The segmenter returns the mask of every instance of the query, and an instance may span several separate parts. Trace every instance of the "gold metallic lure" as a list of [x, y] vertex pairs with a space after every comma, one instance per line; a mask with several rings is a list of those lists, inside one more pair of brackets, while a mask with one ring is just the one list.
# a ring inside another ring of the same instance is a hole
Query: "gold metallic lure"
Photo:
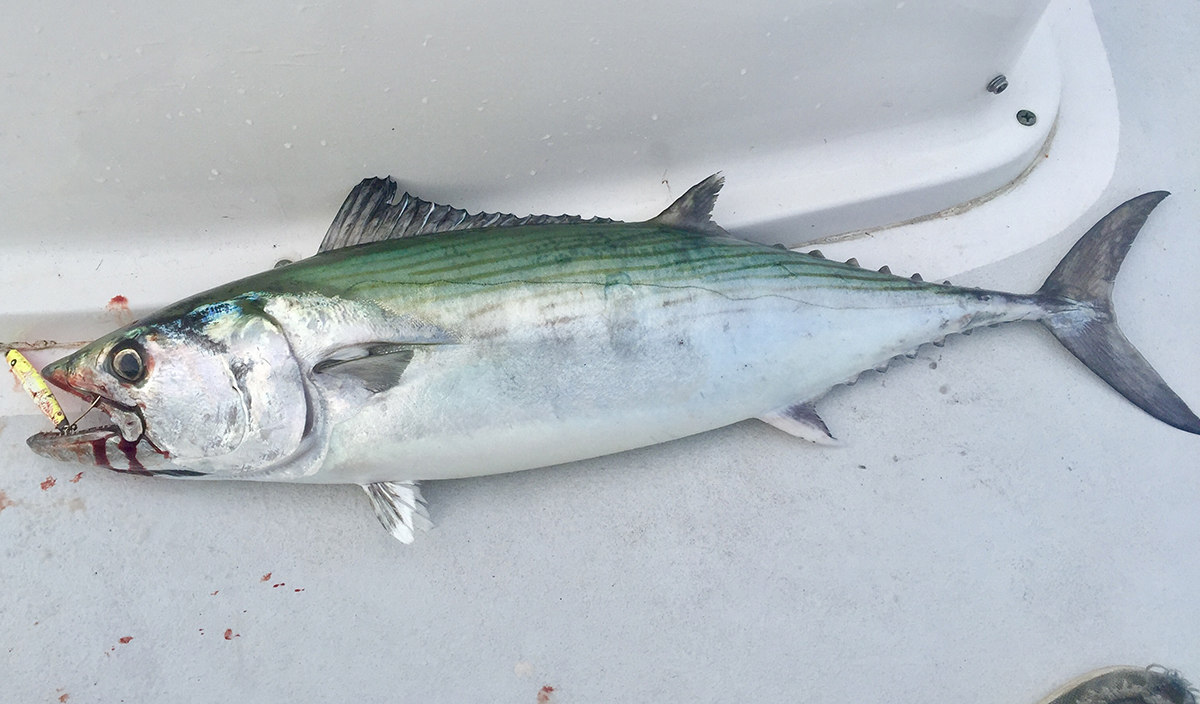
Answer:
[[57, 431], [64, 432], [71, 426], [60, 404], [57, 400], [48, 384], [37, 370], [22, 353], [15, 349], [9, 349], [6, 354], [6, 362], [24, 390], [28, 393], [40, 410], [54, 423]]

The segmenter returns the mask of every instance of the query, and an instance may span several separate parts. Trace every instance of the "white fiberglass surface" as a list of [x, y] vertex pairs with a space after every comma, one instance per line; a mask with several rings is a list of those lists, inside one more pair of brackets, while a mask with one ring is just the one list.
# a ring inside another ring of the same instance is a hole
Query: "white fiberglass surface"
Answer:
[[[76, 8], [67, 22], [49, 5], [13, 6], [0, 45], [7, 72], [0, 106], [5, 166], [0, 172], [1, 241], [9, 243], [0, 270], [12, 293], [0, 322], [0, 341], [95, 334], [110, 298], [124, 296], [134, 312], [145, 312], [195, 291], [313, 252], [345, 193], [362, 177], [391, 175], [419, 195], [475, 211], [577, 213], [625, 219], [650, 218], [695, 182], [719, 170], [728, 176], [717, 217], [747, 236], [795, 245], [816, 237], [906, 220], [984, 195], [1012, 180], [1032, 162], [1056, 122], [1061, 84], [1059, 62], [1042, 13], [1047, 1], [800, 3], [715, 4], [702, 8], [676, 0], [647, 7], [608, 3], [572, 4], [527, 0], [519, 9], [455, 0], [428, 7], [364, 3], [346, 5], [245, 4], [216, 0], [185, 10], [157, 4]], [[1008, 75], [1009, 88], [997, 95], [985, 88], [999, 74]], [[1041, 116], [1031, 127], [1014, 119], [1021, 108]]]
[[[1163, 664], [1200, 677], [1200, 617], [1193, 603], [1200, 572], [1196, 438], [1153, 421], [1108, 389], [1037, 327], [1014, 325], [957, 338], [829, 395], [817, 407], [843, 446], [817, 449], [754, 421], [659, 446], [546, 470], [429, 484], [424, 490], [436, 528], [405, 547], [383, 532], [358, 488], [154, 480], [58, 465], [30, 455], [23, 438], [47, 426], [21, 399], [0, 415], [0, 675], [5, 699], [16, 701], [305, 701], [313, 699], [540, 702], [643, 701], [968, 701], [989, 704], [1030, 703], [1081, 672], [1111, 664]], [[1195, 373], [1200, 305], [1199, 117], [1194, 109], [1200, 78], [1194, 70], [1200, 7], [1181, 1], [1147, 7], [1099, 1], [1094, 9], [1120, 107], [1120, 153], [1094, 204], [1044, 244], [955, 277], [955, 283], [1033, 291], [1078, 235], [1124, 199], [1155, 188], [1174, 191], [1151, 217], [1118, 277], [1114, 304], [1124, 331], [1182, 397], [1200, 406], [1200, 378]], [[145, 257], [122, 250], [119, 237], [106, 246], [135, 275]], [[1073, 188], [1090, 174], [1043, 183], [1043, 192]], [[346, 174], [330, 176], [328, 208], [334, 208]], [[173, 256], [182, 265], [201, 255], [181, 244]], [[187, 69], [206, 60], [197, 51], [178, 59]], [[1033, 216], [1007, 226], [1037, 226]], [[1003, 213], [1006, 194], [989, 203]]]

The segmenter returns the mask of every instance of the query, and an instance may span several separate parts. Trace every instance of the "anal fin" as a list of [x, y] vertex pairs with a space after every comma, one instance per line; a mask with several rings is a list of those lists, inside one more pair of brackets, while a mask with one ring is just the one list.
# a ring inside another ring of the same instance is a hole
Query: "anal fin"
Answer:
[[816, 412], [815, 405], [811, 402], [806, 402], [789, 406], [762, 414], [758, 418], [772, 426], [795, 437], [820, 445], [837, 445], [838, 441], [833, 437], [825, 423]]
[[415, 529], [426, 530], [432, 527], [425, 504], [416, 482], [377, 482], [362, 486], [370, 499], [373, 510], [383, 526], [388, 532], [402, 543], [409, 544], [413, 542]]

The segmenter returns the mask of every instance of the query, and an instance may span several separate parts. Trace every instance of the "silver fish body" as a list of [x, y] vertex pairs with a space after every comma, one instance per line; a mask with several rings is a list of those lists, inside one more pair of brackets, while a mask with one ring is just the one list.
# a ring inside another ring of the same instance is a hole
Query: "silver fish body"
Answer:
[[[371, 301], [447, 332], [448, 342], [413, 346], [413, 357], [396, 386], [329, 413], [329, 447], [319, 466], [278, 468], [270, 476], [299, 480], [361, 483], [451, 478], [520, 470], [606, 454], [694, 434], [801, 403], [924, 342], [982, 324], [1042, 315], [1042, 308], [1022, 298], [913, 283], [780, 250], [640, 228], [599, 225], [596, 232], [512, 231], [511, 239], [543, 239], [546, 248], [573, 236], [600, 250], [623, 251], [633, 243], [659, 239], [685, 253], [673, 260], [654, 249], [655, 264], [640, 269], [607, 256], [585, 259], [577, 242], [570, 271], [528, 269], [493, 282], [393, 284], [395, 299]], [[285, 330], [312, 330], [331, 301], [298, 303], [268, 302], [266, 310], [293, 309], [300, 319], [290, 324], [285, 313], [278, 317]], [[727, 270], [721, 275], [695, 275], [697, 258], [711, 258]], [[445, 244], [431, 237], [412, 243], [440, 251]], [[485, 241], [492, 233], [443, 235]], [[826, 277], [841, 276], [841, 287], [828, 286]], [[465, 264], [446, 263], [446, 268], [461, 271]]]
[[[702, 182], [657, 219], [635, 224], [550, 217], [546, 223], [499, 222], [430, 204], [422, 221], [375, 179], [359, 184], [330, 230], [334, 245], [312, 258], [220, 287], [169, 307], [46, 367], [48, 380], [88, 398], [95, 394], [119, 426], [81, 439], [41, 434], [29, 442], [40, 453], [128, 470], [256, 480], [361, 484], [389, 531], [406, 541], [424, 521], [417, 481], [517, 471], [642, 447], [757, 417], [809, 441], [832, 439], [811, 404], [830, 388], [929, 342], [983, 325], [1022, 320], [1042, 320], [1082, 359], [1128, 398], [1175, 426], [1200, 433], [1200, 422], [1141, 359], [1137, 380], [1104, 359], [1133, 352], [1112, 321], [1106, 299], [1121, 256], [1162, 193], [1114, 211], [1104, 232], [1089, 233], [1037, 295], [1018, 295], [920, 282], [732, 238], [707, 219], [720, 180]], [[1110, 229], [1128, 241], [1115, 256]], [[422, 232], [435, 214], [446, 225]]]

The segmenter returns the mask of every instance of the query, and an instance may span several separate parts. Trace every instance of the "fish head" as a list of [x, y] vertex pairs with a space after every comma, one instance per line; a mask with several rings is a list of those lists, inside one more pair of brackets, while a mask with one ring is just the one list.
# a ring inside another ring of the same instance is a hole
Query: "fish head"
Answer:
[[174, 315], [159, 314], [149, 320], [122, 328], [45, 367], [42, 374], [53, 384], [85, 399], [111, 418], [112, 425], [65, 433], [42, 433], [29, 439], [30, 448], [44, 456], [131, 471], [170, 474], [200, 474], [234, 478], [272, 467], [300, 449], [308, 421], [306, 394], [299, 365], [279, 324], [251, 302], [235, 300], [193, 307]]

